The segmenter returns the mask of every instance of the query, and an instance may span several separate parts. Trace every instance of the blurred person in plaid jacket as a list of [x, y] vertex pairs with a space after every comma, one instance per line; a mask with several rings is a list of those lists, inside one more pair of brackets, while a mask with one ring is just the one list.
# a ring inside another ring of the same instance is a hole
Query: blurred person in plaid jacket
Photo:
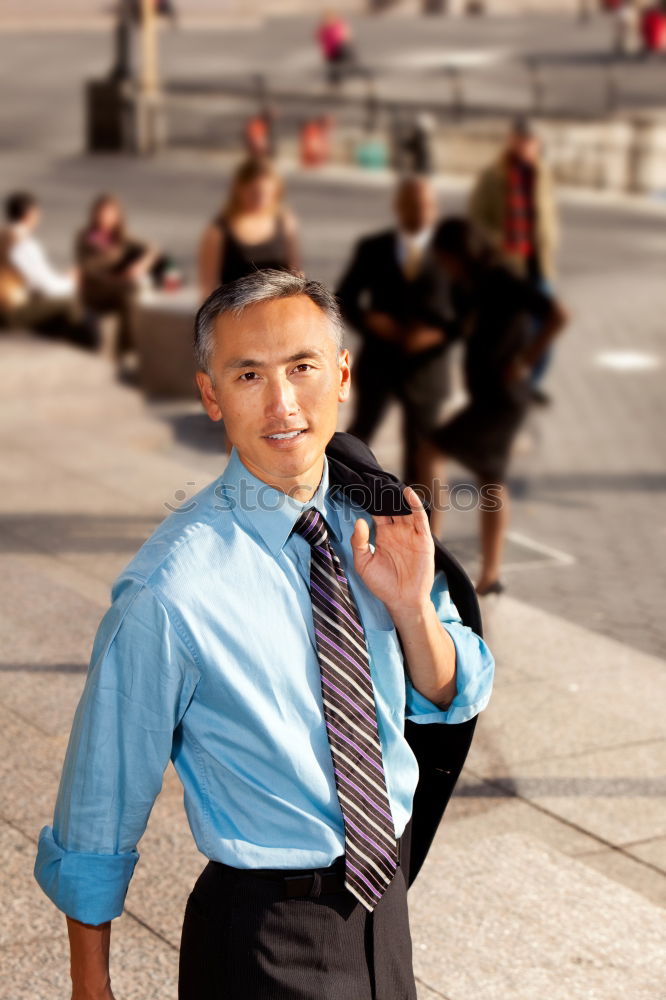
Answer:
[[[559, 243], [559, 224], [554, 182], [550, 168], [544, 157], [542, 145], [533, 123], [521, 116], [512, 122], [508, 137], [499, 157], [482, 171], [473, 188], [469, 208], [470, 220], [482, 229], [509, 264], [540, 291], [554, 295], [556, 275], [556, 255]], [[552, 356], [550, 349], [539, 361], [532, 374], [532, 398], [535, 403], [546, 404], [550, 400], [540, 387]], [[535, 336], [538, 331], [538, 324], [535, 317]]]

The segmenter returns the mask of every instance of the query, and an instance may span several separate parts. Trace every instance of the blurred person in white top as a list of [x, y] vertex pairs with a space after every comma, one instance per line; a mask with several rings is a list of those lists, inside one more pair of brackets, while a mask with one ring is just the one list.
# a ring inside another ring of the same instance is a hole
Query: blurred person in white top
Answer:
[[81, 319], [77, 300], [79, 275], [76, 267], [62, 273], [53, 267], [41, 243], [35, 234], [41, 220], [41, 209], [37, 198], [29, 192], [14, 192], [7, 197], [5, 203], [6, 226], [0, 233], [0, 309], [5, 325], [16, 328], [24, 328], [63, 336], [90, 347], [92, 333]]

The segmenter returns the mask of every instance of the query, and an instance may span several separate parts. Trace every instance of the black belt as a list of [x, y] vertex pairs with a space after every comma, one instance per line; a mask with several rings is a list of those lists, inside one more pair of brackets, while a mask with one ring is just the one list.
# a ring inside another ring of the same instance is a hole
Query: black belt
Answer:
[[344, 874], [336, 872], [326, 872], [320, 873], [315, 870], [302, 875], [283, 876], [285, 898], [306, 897], [314, 894], [316, 883], [318, 875], [320, 882], [318, 895], [345, 892]]
[[[341, 892], [345, 890], [344, 879], [344, 859], [341, 857], [329, 868], [307, 870], [238, 868], [211, 859], [210, 864], [239, 878], [258, 879], [282, 884], [285, 898], [290, 898]], [[320, 885], [317, 891], [317, 881]]]
[[[344, 878], [344, 856], [340, 856], [328, 868], [303, 870], [236, 868], [217, 861], [209, 862], [237, 875], [257, 878], [283, 884], [285, 898], [307, 897], [341, 892], [345, 891]], [[400, 861], [401, 849], [401, 837], [397, 841], [398, 862]]]

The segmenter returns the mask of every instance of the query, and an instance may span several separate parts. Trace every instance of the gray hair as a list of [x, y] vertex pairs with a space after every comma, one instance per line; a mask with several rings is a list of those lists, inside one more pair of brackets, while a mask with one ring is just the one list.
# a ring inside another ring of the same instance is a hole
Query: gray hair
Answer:
[[291, 272], [277, 269], [268, 269], [257, 271], [222, 286], [213, 291], [198, 310], [195, 320], [194, 337], [194, 351], [197, 368], [212, 377], [211, 364], [215, 346], [215, 326], [218, 318], [228, 312], [238, 318], [247, 307], [258, 303], [301, 295], [307, 296], [328, 318], [338, 355], [343, 348], [344, 325], [337, 300], [332, 292], [320, 282], [307, 279]]

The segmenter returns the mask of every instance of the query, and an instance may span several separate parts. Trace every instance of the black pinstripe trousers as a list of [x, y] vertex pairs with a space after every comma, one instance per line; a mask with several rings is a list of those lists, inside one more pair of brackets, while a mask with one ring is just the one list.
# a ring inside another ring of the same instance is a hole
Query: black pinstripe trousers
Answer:
[[[310, 896], [286, 898], [282, 881], [275, 881], [250, 869], [239, 869], [210, 861], [198, 877], [187, 902], [181, 935], [178, 1000], [416, 1000], [405, 874], [400, 866], [377, 906], [370, 914], [347, 889], [316, 896], [316, 879]], [[342, 870], [342, 857], [331, 866], [316, 871]], [[279, 874], [289, 875], [303, 872], [287, 869]]]

